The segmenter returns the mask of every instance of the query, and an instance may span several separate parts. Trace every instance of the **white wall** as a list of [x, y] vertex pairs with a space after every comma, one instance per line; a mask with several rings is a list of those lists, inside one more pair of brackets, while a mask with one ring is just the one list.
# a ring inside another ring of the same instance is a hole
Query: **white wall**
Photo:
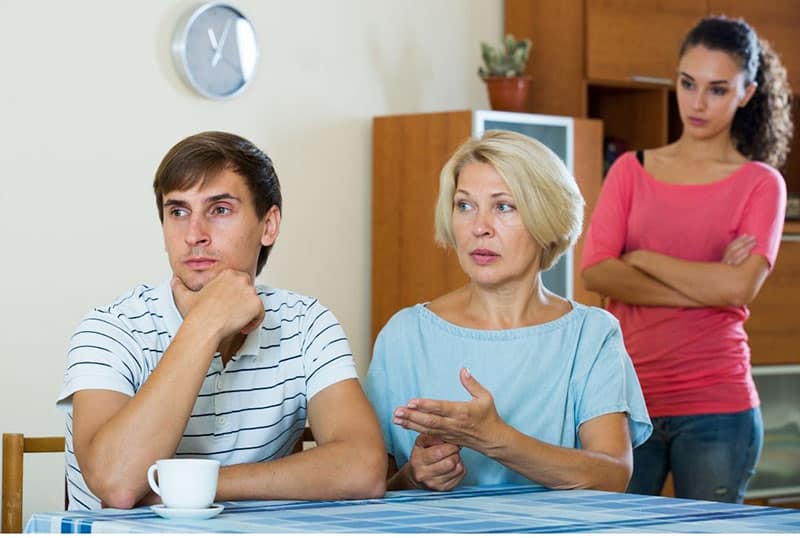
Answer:
[[[169, 45], [178, 18], [199, 2], [184, 0], [142, 0], [135, 2], [84, 0], [76, 2], [4, 0], [0, 45], [3, 55], [0, 88], [0, 224], [3, 236], [0, 258], [2, 372], [0, 379], [0, 430], [39, 434], [62, 434], [63, 418], [53, 405], [62, 379], [66, 347], [73, 328], [87, 310], [107, 303], [138, 282], [157, 283], [169, 274], [151, 189], [152, 174], [165, 151], [182, 137], [206, 129], [230, 130], [253, 140], [273, 158], [284, 189], [285, 208], [281, 236], [260, 281], [316, 296], [336, 313], [350, 337], [362, 376], [369, 361], [371, 118], [377, 115], [488, 107], [485, 89], [476, 74], [480, 40], [499, 41], [502, 31], [502, 0], [233, 0], [254, 22], [262, 52], [255, 81], [244, 94], [228, 102], [213, 102], [195, 95], [183, 85], [172, 66]], [[31, 512], [58, 509], [61, 503], [60, 456], [26, 456], [25, 520]]]

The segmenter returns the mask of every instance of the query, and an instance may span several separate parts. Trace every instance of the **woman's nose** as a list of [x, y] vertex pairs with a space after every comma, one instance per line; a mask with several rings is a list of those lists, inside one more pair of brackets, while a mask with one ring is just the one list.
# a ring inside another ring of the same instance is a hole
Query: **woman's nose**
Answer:
[[700, 91], [695, 93], [692, 103], [693, 108], [697, 110], [701, 110], [705, 109], [706, 105], [706, 97], [704, 92]]
[[490, 218], [490, 215], [483, 211], [478, 211], [473, 222], [473, 234], [477, 237], [489, 235], [493, 234], [493, 229]]

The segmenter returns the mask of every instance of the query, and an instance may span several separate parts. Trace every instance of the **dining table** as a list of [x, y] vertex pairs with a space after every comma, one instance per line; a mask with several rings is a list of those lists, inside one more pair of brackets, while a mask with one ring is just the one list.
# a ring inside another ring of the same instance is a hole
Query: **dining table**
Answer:
[[783, 508], [587, 490], [551, 490], [535, 485], [501, 485], [497, 486], [463, 487], [445, 493], [421, 490], [388, 492], [384, 498], [363, 500], [299, 501], [271, 500], [222, 502], [223, 511], [211, 519], [162, 518], [147, 506], [127, 510], [117, 509], [79, 510], [32, 514], [24, 529], [25, 533], [218, 533], [490, 533], [498, 532], [533, 533], [599, 532], [633, 533], [800, 533], [800, 510]]

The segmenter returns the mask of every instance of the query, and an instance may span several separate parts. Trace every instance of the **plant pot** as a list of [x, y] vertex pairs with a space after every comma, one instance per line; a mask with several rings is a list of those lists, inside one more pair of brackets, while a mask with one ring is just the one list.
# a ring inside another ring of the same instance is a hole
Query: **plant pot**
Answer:
[[521, 112], [525, 112], [529, 88], [532, 80], [530, 74], [517, 77], [487, 77], [483, 79], [486, 82], [491, 108], [495, 110]]

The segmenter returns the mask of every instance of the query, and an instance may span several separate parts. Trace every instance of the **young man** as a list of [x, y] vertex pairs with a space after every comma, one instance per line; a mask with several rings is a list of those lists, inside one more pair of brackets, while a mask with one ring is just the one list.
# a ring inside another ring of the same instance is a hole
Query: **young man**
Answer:
[[[59, 405], [67, 409], [66, 447], [70, 509], [123, 508], [160, 502], [147, 484], [147, 468], [158, 459], [174, 457], [216, 458], [221, 464], [216, 500], [281, 498], [320, 499], [375, 497], [384, 495], [387, 460], [377, 420], [360, 387], [346, 336], [333, 314], [311, 297], [253, 284], [278, 236], [281, 218], [281, 189], [270, 158], [250, 142], [229, 133], [206, 132], [182, 140], [167, 153], [155, 175], [154, 189], [173, 278], [156, 288], [140, 285], [107, 306], [88, 313], [73, 335]], [[293, 455], [291, 450], [302, 433], [307, 417], [319, 447]]]

